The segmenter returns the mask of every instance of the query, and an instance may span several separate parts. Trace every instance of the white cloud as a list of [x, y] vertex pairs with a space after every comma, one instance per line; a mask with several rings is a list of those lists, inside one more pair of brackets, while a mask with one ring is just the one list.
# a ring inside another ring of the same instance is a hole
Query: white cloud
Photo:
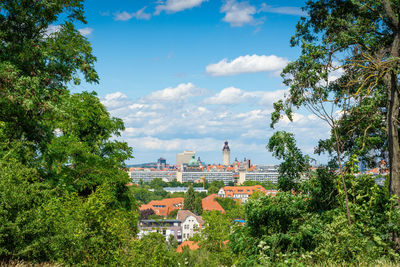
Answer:
[[222, 90], [218, 93], [215, 95], [204, 100], [204, 103], [209, 104], [223, 104], [221, 105], [237, 104], [243, 102], [245, 96], [245, 92], [243, 90], [233, 87], [229, 87]]
[[93, 28], [86, 27], [78, 30], [79, 31], [81, 35], [86, 36], [88, 36], [92, 34], [93, 30]]
[[114, 13], [114, 20], [119, 21], [125, 21], [129, 20], [133, 18], [139, 19], [148, 20], [151, 18], [151, 14], [145, 12], [146, 7], [143, 7], [143, 8], [135, 12], [131, 13], [125, 11], [121, 12]]
[[259, 20], [258, 22], [254, 19], [253, 15], [257, 13], [257, 11], [255, 7], [251, 5], [247, 2], [238, 2], [235, 0], [227, 0], [223, 6], [221, 8], [221, 12], [226, 14], [225, 15], [222, 21], [228, 22], [233, 27], [239, 27], [244, 25], [245, 24], [260, 24]]
[[168, 13], [173, 13], [181, 11], [195, 7], [208, 0], [166, 0], [166, 2], [162, 4], [156, 6], [156, 11], [155, 9], [154, 15], [159, 15], [162, 11], [166, 11]]
[[218, 93], [213, 96], [207, 98], [203, 101], [205, 104], [220, 105], [225, 105], [238, 104], [243, 103], [250, 102], [250, 104], [256, 104], [265, 107], [272, 107], [273, 103], [281, 99], [283, 99], [287, 90], [265, 91], [253, 91], [247, 92], [241, 89], [233, 87], [225, 88]]
[[[232, 157], [251, 157], [256, 154], [261, 158], [265, 156], [270, 157], [265, 149], [267, 139], [275, 130], [269, 129], [270, 115], [272, 111], [272, 103], [282, 96], [286, 90], [278, 90], [273, 92], [261, 91], [248, 91], [234, 87], [225, 88], [218, 92], [213, 94], [190, 83], [184, 83], [174, 87], [169, 87], [162, 90], [156, 91], [137, 99], [131, 99], [123, 93], [117, 92], [105, 96], [102, 100], [112, 116], [120, 117], [124, 121], [126, 129], [122, 134], [121, 139], [126, 141], [134, 148], [136, 160], [140, 162], [146, 161], [141, 157], [154, 157], [155, 151], [161, 155], [169, 155], [168, 162], [174, 162], [174, 153], [184, 150], [197, 150], [200, 157], [208, 163], [219, 162], [206, 156], [211, 154], [220, 155], [224, 139], [228, 139], [232, 152]], [[283, 119], [276, 125], [276, 130], [285, 130], [295, 133], [298, 140], [300, 148], [309, 148], [316, 145], [318, 139], [327, 137], [329, 131], [324, 123], [317, 119], [314, 115], [295, 113], [293, 122]], [[269, 159], [263, 160], [257, 161], [267, 163]]]
[[62, 28], [62, 26], [60, 25], [49, 25], [45, 31], [44, 34], [45, 37], [51, 36], [50, 35], [60, 31]]
[[301, 9], [302, 8], [291, 6], [287, 6], [275, 7], [262, 3], [259, 12], [275, 13], [288, 15], [301, 16], [305, 16], [308, 14]]
[[206, 67], [206, 72], [213, 76], [224, 76], [235, 75], [244, 73], [263, 72], [276, 72], [281, 70], [288, 64], [288, 59], [280, 57], [273, 55], [268, 56], [266, 55], [250, 55], [240, 56], [233, 60], [229, 61], [225, 58], [217, 63], [211, 64]]
[[101, 100], [102, 104], [106, 106], [109, 110], [112, 110], [123, 107], [123, 106], [128, 104], [129, 103], [128, 98], [126, 95], [120, 92], [114, 92], [116, 93], [108, 94]]
[[196, 87], [194, 84], [190, 83], [183, 83], [181, 84], [180, 84], [176, 87], [169, 87], [162, 90], [156, 91], [144, 98], [147, 100], [153, 101], [168, 102], [179, 102], [184, 101], [191, 97], [198, 96], [199, 96], [205, 93], [205, 90], [201, 88]]

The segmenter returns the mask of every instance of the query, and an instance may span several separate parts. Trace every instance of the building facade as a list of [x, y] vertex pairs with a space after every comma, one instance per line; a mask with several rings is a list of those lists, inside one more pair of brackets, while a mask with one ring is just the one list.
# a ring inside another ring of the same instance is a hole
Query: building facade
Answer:
[[223, 181], [226, 185], [230, 183], [230, 182], [234, 182], [234, 177], [233, 179], [234, 173], [232, 172], [178, 172], [177, 175], [177, 180], [180, 182], [193, 182], [196, 180], [204, 178], [207, 182], [211, 183], [213, 181]]
[[176, 154], [176, 165], [179, 167], [184, 164], [186, 164], [191, 160], [194, 155], [195, 157], [195, 151], [184, 151], [181, 153]]
[[155, 232], [159, 233], [163, 235], [167, 242], [172, 235], [179, 244], [182, 242], [182, 223], [180, 220], [170, 219], [168, 220], [141, 220], [139, 223], [139, 229], [138, 238], [140, 239], [145, 235]]
[[181, 221], [182, 231], [182, 242], [188, 240], [191, 236], [192, 238], [194, 234], [202, 229], [204, 225], [204, 222], [201, 216], [198, 216], [188, 210], [179, 210], [177, 214], [177, 220]]
[[176, 177], [176, 171], [158, 171], [143, 170], [139, 171], [129, 171], [129, 175], [133, 182], [138, 184], [141, 180], [145, 183], [150, 183], [153, 179], [157, 178], [161, 178], [164, 181], [168, 182], [172, 181], [177, 178]]

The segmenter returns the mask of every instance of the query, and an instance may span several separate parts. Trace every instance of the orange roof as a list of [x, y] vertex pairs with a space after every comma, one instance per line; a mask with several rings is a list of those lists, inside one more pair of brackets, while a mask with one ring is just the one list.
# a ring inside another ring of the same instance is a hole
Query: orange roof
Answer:
[[186, 241], [182, 242], [177, 248], [176, 251], [180, 253], [183, 251], [183, 247], [187, 247], [191, 250], [197, 250], [199, 247], [198, 242], [190, 241]]
[[172, 211], [178, 209], [182, 209], [183, 207], [184, 199], [183, 197], [179, 197], [177, 198], [168, 198], [161, 200], [155, 200], [151, 201], [147, 204], [144, 204], [140, 206], [140, 210], [151, 209], [155, 212], [156, 215], [165, 217]]
[[219, 211], [222, 213], [225, 213], [225, 211], [222, 207], [215, 199], [217, 196], [217, 194], [212, 194], [202, 199], [202, 207], [204, 211], [218, 210]]
[[260, 191], [266, 193], [267, 193], [267, 190], [265, 189], [260, 185], [255, 185], [253, 186], [226, 186], [222, 188], [225, 192], [225, 197], [234, 197], [234, 194], [243, 194], [247, 193], [249, 195], [256, 191]]

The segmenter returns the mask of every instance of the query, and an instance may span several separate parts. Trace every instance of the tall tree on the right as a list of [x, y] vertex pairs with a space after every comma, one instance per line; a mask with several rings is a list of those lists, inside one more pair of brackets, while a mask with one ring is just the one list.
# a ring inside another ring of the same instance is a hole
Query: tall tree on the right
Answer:
[[[329, 102], [333, 102], [339, 109], [335, 128], [348, 128], [348, 133], [342, 131], [343, 136], [332, 139], [334, 143], [339, 140], [343, 144], [351, 140], [358, 142], [359, 151], [350, 151], [367, 154], [378, 142], [370, 142], [372, 137], [386, 136], [383, 149], [388, 151], [390, 175], [389, 187], [391, 193], [400, 196], [400, 171], [399, 118], [400, 98], [399, 93], [400, 53], [400, 5], [399, 1], [383, 0], [309, 0], [304, 9], [309, 15], [298, 22], [295, 35], [291, 39], [291, 46], [300, 45], [302, 50], [299, 58], [287, 65], [282, 74], [285, 84], [289, 86], [289, 92], [285, 100], [275, 103], [275, 111], [272, 116], [273, 124], [279, 120], [284, 113], [291, 120], [293, 109], [309, 105], [319, 105], [323, 107]], [[380, 116], [385, 121], [384, 128], [377, 128]], [[372, 115], [355, 118], [355, 114], [364, 112]], [[335, 129], [338, 134], [341, 129]]]

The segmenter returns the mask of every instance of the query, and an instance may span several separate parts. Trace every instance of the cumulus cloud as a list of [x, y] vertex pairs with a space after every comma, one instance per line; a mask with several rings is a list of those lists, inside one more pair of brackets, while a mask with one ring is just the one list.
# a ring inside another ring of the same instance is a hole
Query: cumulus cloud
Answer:
[[[277, 90], [273, 92], [263, 91], [248, 91], [234, 87], [227, 87], [214, 94], [189, 82], [156, 91], [135, 100], [120, 92], [109, 94], [102, 98], [102, 102], [113, 116], [122, 118], [126, 128], [120, 137], [135, 149], [135, 157], [140, 162], [146, 161], [140, 157], [153, 156], [156, 151], [162, 155], [169, 155], [168, 161], [174, 161], [174, 154], [183, 150], [195, 150], [202, 159], [209, 163], [216, 161], [203, 155], [219, 154], [225, 139], [229, 140], [233, 156], [243, 157], [251, 157], [255, 153], [261, 157], [268, 155], [265, 146], [268, 136], [272, 135], [272, 130], [268, 128], [273, 103], [284, 94], [286, 90]], [[325, 138], [329, 133], [329, 129], [313, 115], [300, 113], [295, 113], [293, 123], [284, 118], [276, 125], [276, 130], [286, 130], [295, 133], [297, 138], [304, 141], [299, 143], [300, 147], [305, 147], [309, 148], [316, 144], [318, 138]], [[239, 103], [247, 103], [239, 108]]]
[[221, 12], [226, 14], [222, 20], [228, 23], [233, 27], [239, 27], [244, 25], [245, 24], [260, 24], [259, 20], [258, 22], [254, 19], [253, 15], [257, 13], [257, 11], [255, 7], [251, 5], [247, 2], [238, 2], [235, 0], [227, 0], [223, 6], [221, 8]]
[[233, 87], [224, 88], [224, 89], [212, 96], [205, 99], [203, 103], [214, 105], [225, 105], [238, 104], [243, 103], [250, 102], [250, 104], [257, 104], [261, 106], [268, 107], [272, 107], [273, 103], [279, 100], [279, 99], [283, 99], [287, 90], [265, 91], [245, 91], [241, 89]]
[[82, 28], [77, 31], [79, 31], [81, 35], [86, 36], [88, 36], [92, 34], [93, 30], [93, 28], [85, 27], [86, 28]]
[[209, 104], [223, 104], [221, 105], [237, 104], [243, 102], [243, 101], [245, 97], [245, 93], [243, 90], [233, 87], [229, 87], [224, 89], [215, 95], [204, 100], [204, 103]]
[[102, 104], [106, 106], [109, 110], [112, 110], [117, 109], [129, 104], [130, 102], [127, 96], [124, 94], [120, 92], [114, 92], [116, 93], [108, 94], [102, 99], [101, 100]]
[[263, 72], [276, 72], [281, 70], [288, 64], [288, 59], [280, 57], [273, 55], [268, 56], [266, 55], [258, 55], [254, 54], [250, 55], [240, 56], [230, 61], [226, 58], [223, 59], [217, 63], [209, 64], [211, 65], [206, 66], [206, 71], [209, 75], [216, 76], [224, 76], [235, 75], [244, 73]]
[[184, 101], [191, 97], [198, 96], [199, 96], [205, 93], [205, 90], [201, 88], [197, 87], [193, 84], [189, 82], [190, 83], [184, 83], [180, 84], [176, 87], [169, 87], [162, 90], [156, 91], [152, 93], [145, 98], [147, 100], [153, 101], [168, 102], [179, 102]]
[[135, 12], [131, 13], [125, 11], [121, 12], [114, 13], [114, 20], [119, 21], [125, 21], [129, 20], [133, 18], [139, 19], [148, 20], [151, 18], [151, 14], [145, 12], [146, 7], [143, 7], [143, 8]]
[[163, 4], [157, 5], [154, 13], [155, 15], [159, 15], [162, 11], [164, 11], [168, 13], [173, 13], [181, 11], [195, 7], [208, 0], [166, 0]]

